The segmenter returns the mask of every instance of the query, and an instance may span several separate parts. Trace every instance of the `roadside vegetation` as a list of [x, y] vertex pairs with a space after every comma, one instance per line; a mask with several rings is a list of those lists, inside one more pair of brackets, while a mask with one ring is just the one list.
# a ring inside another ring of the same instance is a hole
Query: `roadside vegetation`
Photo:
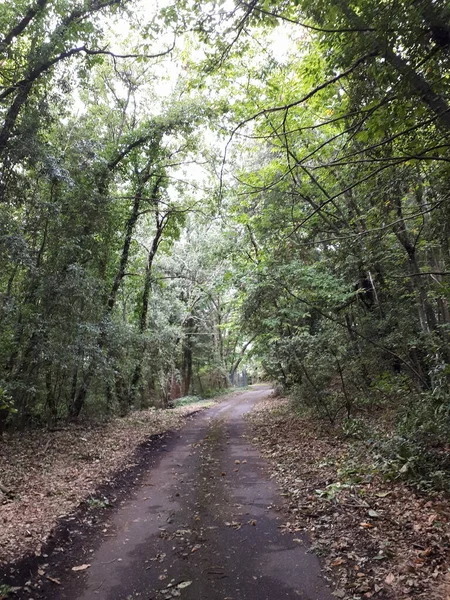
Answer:
[[450, 589], [449, 568], [450, 554], [450, 539], [448, 525], [450, 513], [450, 500], [448, 494], [411, 484], [411, 480], [392, 460], [388, 461], [375, 453], [370, 440], [356, 442], [343, 434], [341, 428], [328, 425], [318, 426], [314, 420], [293, 410], [286, 398], [270, 398], [258, 406], [249, 416], [253, 441], [270, 461], [272, 473], [285, 497], [288, 515], [285, 525], [286, 530], [297, 532], [297, 543], [306, 543], [305, 534], [311, 545], [311, 549], [322, 558], [325, 576], [332, 587], [334, 596], [343, 599], [382, 598], [388, 600], [428, 599], [447, 600]]

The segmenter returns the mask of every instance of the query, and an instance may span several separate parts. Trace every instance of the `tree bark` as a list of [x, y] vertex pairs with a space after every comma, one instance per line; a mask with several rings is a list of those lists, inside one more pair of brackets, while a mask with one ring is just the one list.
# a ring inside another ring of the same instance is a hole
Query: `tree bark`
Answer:
[[43, 10], [48, 1], [49, 0], [39, 0], [34, 7], [29, 8], [25, 15], [19, 22], [4, 38], [0, 43], [0, 52], [4, 52], [14, 39], [20, 35], [39, 12]]
[[[14, 82], [0, 94], [0, 100], [4, 99], [11, 95], [16, 94], [15, 98], [6, 114], [5, 120], [0, 135], [0, 158], [5, 151], [17, 121], [19, 114], [29, 95], [35, 83], [56, 64], [72, 56], [86, 51], [86, 47], [82, 46], [61, 52], [55, 56], [51, 56], [52, 49], [60, 47], [61, 39], [73, 23], [83, 20], [89, 15], [97, 12], [104, 8], [121, 3], [122, 0], [92, 0], [84, 4], [83, 7], [75, 9], [58, 24], [50, 34], [48, 40], [34, 53], [38, 58], [37, 63], [32, 64], [22, 80]], [[16, 36], [20, 34], [34, 17], [44, 6], [47, 1], [39, 0], [37, 9], [30, 9], [19, 25], [10, 32], [0, 44], [0, 50], [4, 49]]]
[[[416, 295], [416, 303], [422, 330], [428, 334], [436, 330], [437, 326], [436, 316], [432, 306], [427, 297], [427, 294], [421, 277], [413, 276], [410, 280], [410, 284]], [[411, 240], [407, 230], [405, 222], [403, 219], [403, 211], [400, 196], [398, 193], [394, 199], [398, 221], [393, 228], [397, 238], [407, 254], [411, 274], [416, 275], [420, 274], [420, 268], [418, 263], [417, 254], [416, 243]]]
[[192, 315], [186, 320], [185, 331], [185, 336], [183, 342], [182, 378], [182, 392], [183, 396], [188, 396], [191, 387], [192, 377], [192, 363], [193, 359], [192, 344], [192, 334], [194, 331], [194, 320]]
[[234, 377], [237, 370], [240, 364], [244, 357], [246, 351], [249, 345], [256, 339], [257, 335], [254, 335], [249, 341], [245, 343], [240, 352], [239, 355], [236, 360], [230, 371], [230, 382], [233, 383]]
[[[148, 256], [145, 275], [142, 299], [139, 320], [139, 332], [142, 336], [147, 328], [147, 322], [153, 262], [157, 252], [165, 228], [170, 218], [170, 210], [161, 216], [157, 207], [159, 191], [163, 177], [158, 177], [153, 187], [151, 198], [156, 210], [155, 216], [156, 230]], [[145, 357], [145, 343], [132, 378], [130, 398], [130, 404], [135, 404], [139, 390], [142, 376], [143, 365]]]
[[127, 221], [124, 241], [118, 270], [114, 279], [112, 287], [108, 298], [107, 307], [107, 313], [111, 314], [115, 305], [119, 288], [123, 278], [124, 278], [129, 257], [129, 253], [135, 226], [139, 215], [140, 206], [142, 195], [142, 189], [139, 189], [135, 195], [131, 213]]

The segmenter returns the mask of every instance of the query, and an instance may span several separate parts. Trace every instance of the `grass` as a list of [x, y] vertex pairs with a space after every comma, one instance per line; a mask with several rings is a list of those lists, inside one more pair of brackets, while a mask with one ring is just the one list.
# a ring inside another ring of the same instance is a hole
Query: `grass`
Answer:
[[191, 395], [182, 397], [173, 401], [174, 407], [189, 406], [189, 405], [199, 403], [205, 406], [212, 403], [213, 399], [230, 394], [238, 390], [248, 389], [248, 385], [247, 388], [240, 388], [232, 387], [214, 390], [208, 390], [203, 397], [195, 395]]

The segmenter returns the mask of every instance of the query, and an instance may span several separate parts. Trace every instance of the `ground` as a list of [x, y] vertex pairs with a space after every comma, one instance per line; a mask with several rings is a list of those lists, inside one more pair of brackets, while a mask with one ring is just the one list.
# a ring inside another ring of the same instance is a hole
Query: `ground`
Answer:
[[30, 581], [25, 589], [17, 590], [17, 598], [69, 600], [144, 598], [148, 600], [160, 600], [178, 597], [199, 600], [272, 600], [276, 598], [312, 600], [331, 600], [332, 596], [320, 574], [320, 565], [317, 557], [307, 551], [306, 539], [283, 528], [283, 515], [278, 508], [283, 505], [275, 483], [271, 481], [257, 449], [246, 439], [243, 415], [271, 391], [267, 386], [261, 386], [229, 398], [193, 419], [179, 432], [168, 436], [156, 445], [138, 485], [110, 514], [109, 518], [89, 534], [82, 528], [87, 524], [75, 520], [68, 536], [78, 541], [78, 545], [55, 547], [51, 555], [42, 558], [37, 580]]
[[313, 548], [322, 559], [324, 575], [335, 584], [334, 595], [342, 599], [425, 600], [450, 600], [450, 532], [449, 528], [450, 500], [447, 494], [432, 491], [424, 492], [398, 478], [387, 480], [374, 470], [369, 446], [364, 457], [360, 451], [366, 445], [360, 444], [359, 454], [355, 454], [355, 446], [335, 430], [325, 427], [321, 423], [295, 413], [287, 399], [280, 398], [260, 403], [250, 417], [254, 441], [271, 464], [271, 472], [282, 488], [282, 494], [288, 501], [287, 525], [290, 530], [307, 533]]
[[83, 501], [95, 506], [104, 501], [98, 489], [114, 479], [120, 470], [132, 468], [136, 461], [135, 451], [138, 446], [153, 436], [181, 427], [189, 416], [209, 406], [203, 402], [170, 410], [150, 410], [136, 412], [123, 419], [115, 419], [107, 424], [62, 426], [51, 430], [40, 429], [14, 433], [0, 438], [0, 452], [1, 460], [0, 483], [5, 492], [0, 492], [0, 566], [29, 554], [39, 554], [49, 535], [61, 518], [71, 514]]
[[[245, 600], [301, 599], [306, 600], [362, 600], [369, 598], [384, 600], [449, 600], [449, 499], [442, 494], [421, 494], [401, 481], [386, 482], [375, 476], [361, 477], [348, 469], [352, 465], [351, 447], [344, 439], [319, 427], [312, 421], [294, 414], [287, 400], [274, 398], [269, 387], [262, 385], [224, 397], [214, 406], [186, 419], [186, 413], [143, 412], [104, 428], [50, 436], [40, 441], [29, 438], [24, 450], [9, 443], [10, 462], [5, 479], [17, 495], [2, 505], [4, 527], [0, 532], [5, 557], [19, 558], [27, 550], [37, 549], [26, 558], [4, 566], [4, 584], [13, 589], [14, 600], [130, 600], [134, 598], [149, 600]], [[57, 520], [59, 525], [42, 547], [35, 545], [48, 529]], [[23, 465], [28, 459], [31, 467], [26, 478]], [[52, 458], [43, 463], [44, 449]], [[59, 508], [66, 516], [58, 521]], [[26, 523], [32, 527], [27, 538]]]

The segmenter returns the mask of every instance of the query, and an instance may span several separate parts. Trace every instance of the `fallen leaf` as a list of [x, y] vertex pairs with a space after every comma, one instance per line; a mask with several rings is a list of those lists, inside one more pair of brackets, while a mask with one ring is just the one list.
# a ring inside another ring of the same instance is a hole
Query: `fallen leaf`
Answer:
[[0, 500], [2, 515], [0, 526], [0, 554], [3, 561], [13, 562], [28, 554], [42, 555], [41, 546], [43, 541], [47, 539], [56, 522], [61, 519], [77, 520], [73, 517], [67, 517], [82, 503], [92, 501], [92, 489], [114, 479], [116, 472], [135, 465], [134, 454], [138, 446], [151, 435], [165, 431], [179, 429], [190, 415], [201, 407], [193, 404], [188, 407], [158, 410], [153, 408], [134, 412], [123, 419], [113, 420], [100, 427], [91, 429], [80, 424], [72, 425], [65, 424], [62, 428], [47, 430], [42, 428], [38, 434], [32, 430], [8, 433], [8, 444], [2, 444], [1, 483], [17, 495], [17, 505], [4, 496]]
[[341, 558], [339, 558], [337, 559], [331, 563], [331, 566], [335, 567], [344, 564], [346, 562], [345, 559]]
[[437, 515], [435, 514], [431, 514], [428, 518], [427, 520], [427, 524], [431, 526], [436, 521], [437, 517]]
[[240, 529], [242, 524], [234, 521], [232, 522], [225, 522], [225, 524], [227, 527], [231, 527], [236, 529]]
[[[289, 522], [282, 527], [292, 534], [297, 527], [312, 538], [313, 549], [324, 555], [334, 590], [343, 600], [354, 598], [377, 600], [386, 596], [411, 600], [421, 598], [426, 599], [440, 596], [449, 600], [450, 578], [444, 583], [443, 579], [447, 574], [448, 529], [445, 525], [450, 511], [450, 503], [447, 497], [423, 492], [418, 493], [399, 481], [386, 481], [375, 472], [373, 455], [364, 444], [358, 445], [355, 458], [353, 445], [317, 427], [315, 422], [306, 417], [292, 414], [288, 399], [266, 400], [249, 417], [254, 437], [263, 455], [270, 460], [271, 475], [284, 497], [288, 498]], [[339, 486], [334, 485], [348, 466], [358, 464], [358, 473], [364, 473], [367, 466], [370, 476], [354, 484], [351, 475]], [[313, 492], [322, 488], [322, 497]], [[449, 450], [445, 445], [441, 450], [446, 454]], [[347, 562], [340, 565], [341, 556]]]
[[83, 564], [78, 566], [72, 567], [72, 571], [78, 572], [79, 571], [83, 571], [87, 569], [92, 565], [88, 564]]
[[181, 582], [176, 586], [178, 589], [182, 589], [186, 588], [192, 584], [192, 581], [185, 581]]

